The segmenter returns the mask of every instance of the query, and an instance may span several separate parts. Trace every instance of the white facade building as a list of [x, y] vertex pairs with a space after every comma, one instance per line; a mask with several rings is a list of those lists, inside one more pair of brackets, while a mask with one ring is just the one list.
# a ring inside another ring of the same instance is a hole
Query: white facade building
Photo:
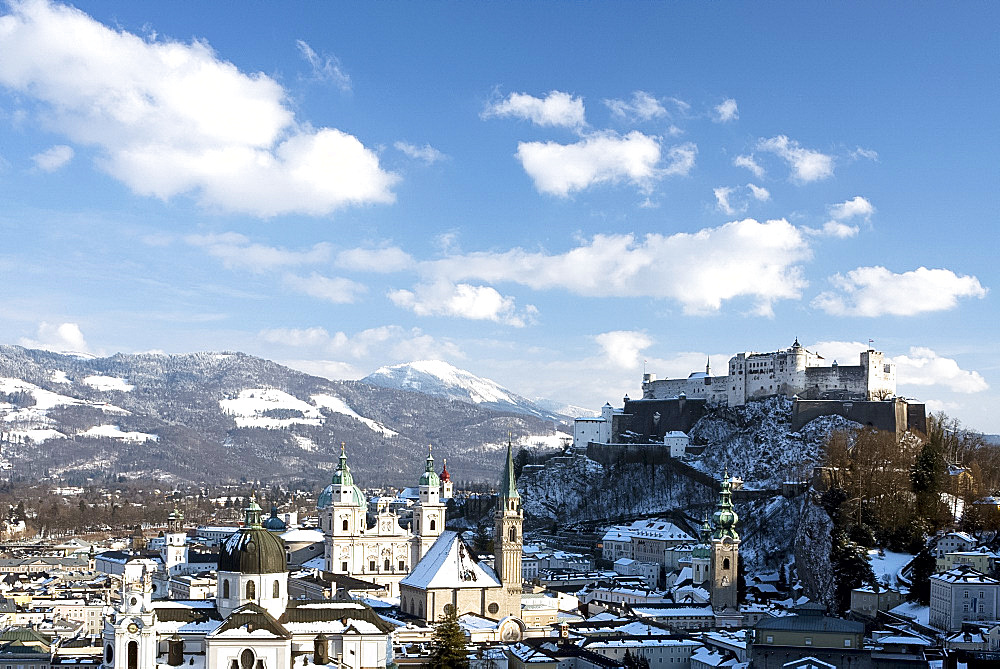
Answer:
[[607, 402], [601, 409], [601, 415], [597, 417], [582, 417], [574, 419], [573, 448], [585, 448], [589, 442], [606, 444], [611, 442], [613, 417], [615, 413], [621, 413], [622, 409], [615, 409]]
[[689, 444], [689, 438], [687, 434], [681, 431], [667, 431], [664, 436], [664, 443], [665, 447], [669, 448], [670, 453], [670, 457], [675, 458], [683, 457]]
[[667, 399], [683, 395], [689, 398], [706, 399], [710, 404], [734, 406], [742, 405], [751, 400], [774, 395], [797, 396], [804, 399], [850, 399], [879, 400], [896, 395], [896, 370], [894, 364], [885, 360], [882, 352], [869, 349], [859, 353], [859, 365], [841, 365], [834, 361], [830, 364], [821, 356], [802, 347], [796, 339], [790, 348], [768, 353], [744, 352], [738, 353], [729, 360], [727, 376], [713, 376], [709, 362], [704, 372], [694, 372], [686, 378], [657, 380], [653, 374], [644, 374], [642, 387], [644, 399]]
[[692, 537], [675, 525], [665, 520], [652, 519], [635, 521], [628, 525], [609, 527], [602, 540], [602, 557], [613, 562], [623, 557], [644, 562], [651, 562], [664, 566], [668, 564], [667, 550], [692, 543]]
[[943, 573], [930, 576], [931, 591], [929, 623], [936, 628], [948, 631], [960, 629], [964, 621], [1000, 621], [1000, 582], [967, 566], [960, 566]]

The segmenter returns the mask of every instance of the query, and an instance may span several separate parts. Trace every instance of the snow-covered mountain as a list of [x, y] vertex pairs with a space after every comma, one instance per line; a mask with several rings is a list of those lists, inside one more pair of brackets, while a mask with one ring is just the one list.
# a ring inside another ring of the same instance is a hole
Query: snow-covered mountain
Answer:
[[560, 422], [571, 422], [572, 416], [542, 406], [501, 386], [494, 381], [473, 374], [440, 360], [425, 360], [382, 367], [363, 379], [362, 382], [381, 387], [413, 391], [486, 407], [496, 410], [517, 413]]
[[78, 482], [120, 477], [151, 477], [198, 482], [236, 480], [245, 477], [266, 481], [298, 477], [314, 481], [327, 479], [339, 456], [340, 442], [346, 442], [358, 480], [410, 486], [424, 469], [427, 445], [433, 443], [436, 457], [448, 457], [451, 474], [464, 480], [492, 480], [498, 473], [508, 433], [520, 444], [554, 439], [551, 421], [532, 414], [498, 410], [488, 404], [458, 403], [438, 396], [350, 381], [330, 381], [242, 353], [142, 354], [94, 358], [0, 345], [0, 469], [23, 477], [58, 476]]

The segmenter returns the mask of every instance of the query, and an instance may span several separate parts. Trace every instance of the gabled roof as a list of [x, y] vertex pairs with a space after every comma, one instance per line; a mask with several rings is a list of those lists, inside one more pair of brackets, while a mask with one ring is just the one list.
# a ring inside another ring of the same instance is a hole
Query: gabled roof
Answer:
[[385, 621], [367, 604], [353, 600], [291, 600], [278, 622], [282, 624], [294, 625], [298, 623], [307, 623], [337, 621], [360, 621], [374, 625], [380, 632], [389, 633], [395, 628]]
[[272, 616], [263, 608], [255, 604], [249, 603], [233, 611], [220, 626], [208, 635], [211, 639], [223, 636], [229, 637], [256, 636], [270, 636], [283, 639], [291, 639], [291, 634]]
[[401, 580], [399, 584], [426, 590], [437, 588], [479, 588], [502, 587], [493, 570], [479, 562], [476, 555], [454, 531], [444, 531], [420, 561], [416, 565], [411, 573]]

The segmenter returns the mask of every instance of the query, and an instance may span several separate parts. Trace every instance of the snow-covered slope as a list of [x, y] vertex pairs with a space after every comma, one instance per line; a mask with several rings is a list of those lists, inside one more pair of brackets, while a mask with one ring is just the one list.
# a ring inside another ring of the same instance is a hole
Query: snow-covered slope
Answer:
[[425, 360], [382, 367], [363, 379], [365, 383], [387, 388], [414, 391], [496, 409], [562, 422], [572, 420], [568, 415], [546, 409], [490, 380], [476, 375], [439, 360]]

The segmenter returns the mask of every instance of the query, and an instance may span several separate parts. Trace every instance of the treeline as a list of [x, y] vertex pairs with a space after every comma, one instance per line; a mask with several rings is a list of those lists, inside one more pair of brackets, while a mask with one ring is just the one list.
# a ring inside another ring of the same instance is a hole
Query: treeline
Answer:
[[841, 611], [848, 608], [851, 589], [864, 585], [878, 586], [868, 560], [868, 549], [878, 546], [894, 551], [915, 553], [913, 597], [925, 603], [929, 597], [927, 578], [933, 570], [933, 560], [927, 548], [927, 539], [939, 530], [952, 527], [978, 535], [1000, 531], [1000, 512], [995, 504], [983, 503], [1000, 488], [1000, 447], [986, 440], [981, 434], [963, 428], [957, 421], [939, 413], [929, 417], [925, 440], [908, 433], [899, 438], [893, 433], [866, 428], [856, 432], [834, 431], [828, 440], [824, 470], [826, 487], [818, 500], [834, 523], [831, 560], [837, 580], [836, 600]]

